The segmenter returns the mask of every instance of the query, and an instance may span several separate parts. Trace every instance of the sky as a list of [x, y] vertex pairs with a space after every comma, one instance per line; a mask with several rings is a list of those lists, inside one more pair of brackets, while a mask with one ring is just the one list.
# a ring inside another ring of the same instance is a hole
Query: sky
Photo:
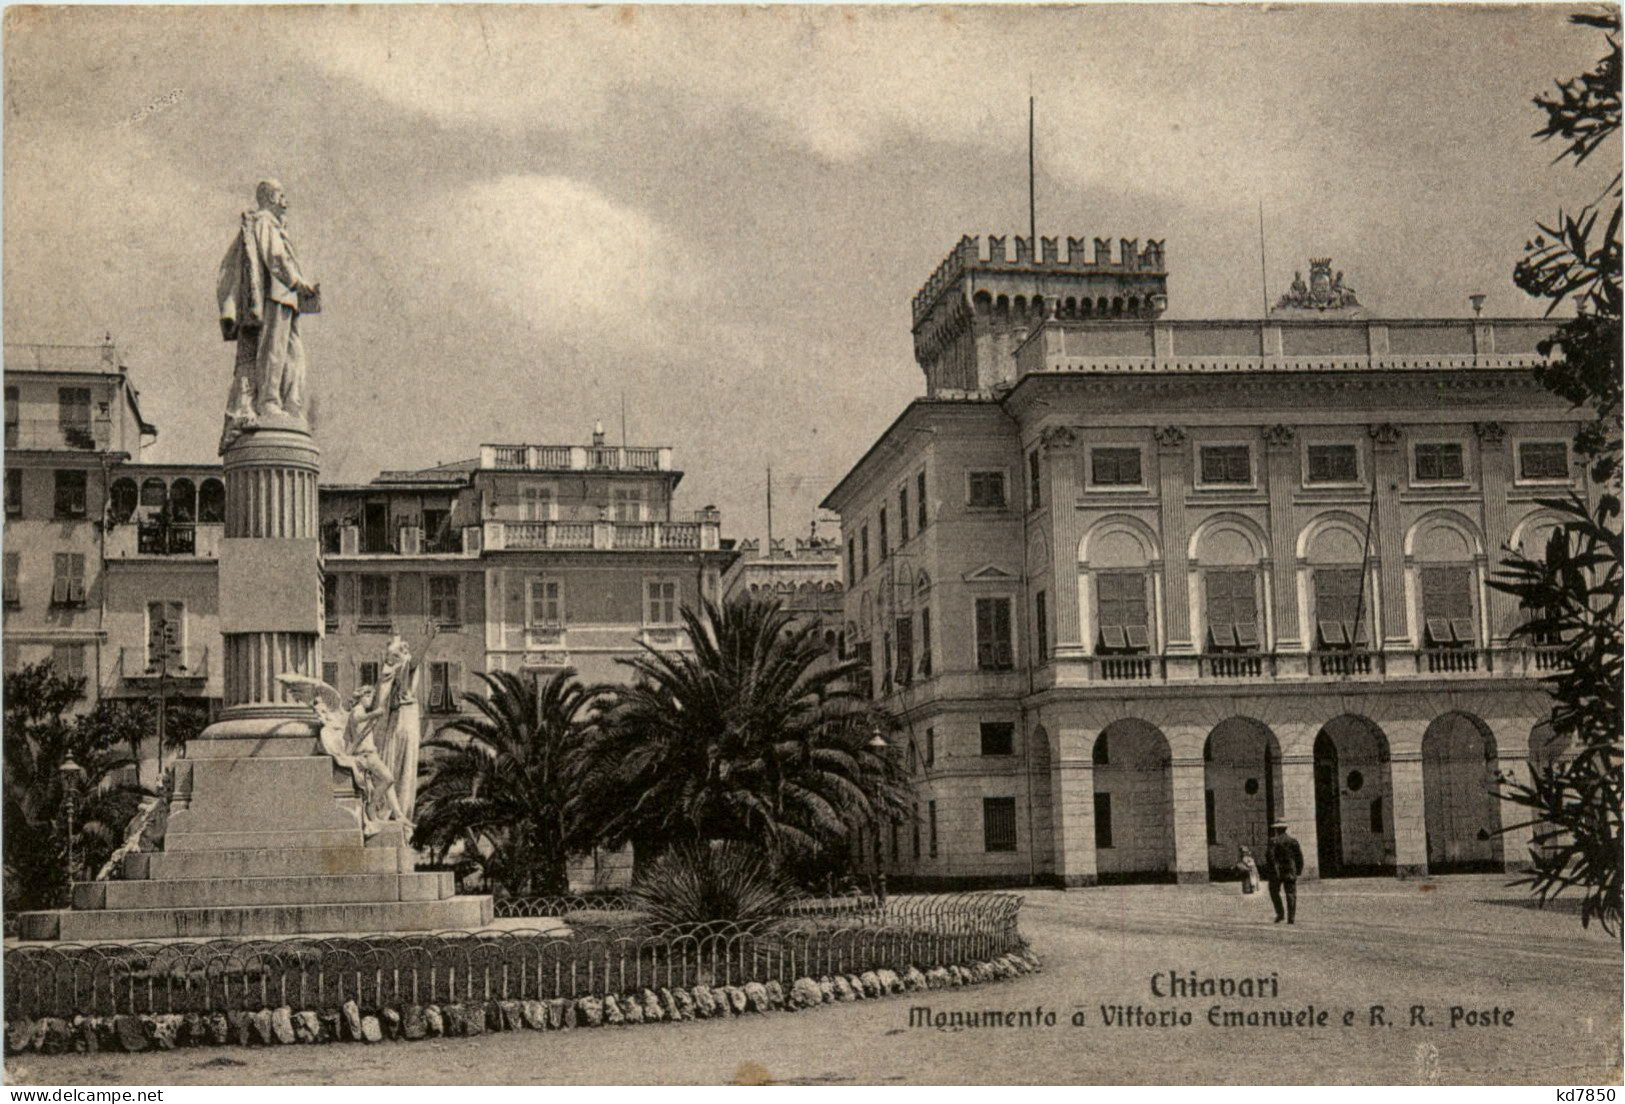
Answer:
[[474, 456], [480, 443], [585, 443], [596, 420], [619, 441], [623, 398], [629, 443], [671, 445], [684, 476], [677, 509], [720, 506], [726, 536], [759, 537], [765, 529], [765, 468], [774, 468], [774, 535], [805, 534], [818, 502], [925, 384], [911, 352], [910, 298], [962, 234], [1027, 232], [1027, 95], [1037, 98], [1037, 219], [1043, 236], [1166, 239], [1170, 318], [1256, 317], [1261, 309], [1259, 203], [1272, 300], [1311, 256], [1330, 255], [1374, 315], [1464, 316], [1469, 293], [1487, 293], [1486, 315], [1535, 316], [1544, 308], [1515, 289], [1510, 272], [1536, 222], [1594, 199], [1618, 161], [1580, 172], [1530, 136], [1543, 120], [1530, 98], [1596, 63], [1602, 34], [1567, 24], [1565, 7], [1106, 6], [1023, 8], [362, 7], [296, 8], [8, 8], [4, 50], [3, 328], [6, 342], [117, 342], [159, 436], [144, 460], [212, 463], [232, 364], [213, 302], [218, 265], [260, 178], [274, 175], [290, 193], [289, 230], [307, 274], [323, 286], [323, 313], [303, 321], [326, 482]]

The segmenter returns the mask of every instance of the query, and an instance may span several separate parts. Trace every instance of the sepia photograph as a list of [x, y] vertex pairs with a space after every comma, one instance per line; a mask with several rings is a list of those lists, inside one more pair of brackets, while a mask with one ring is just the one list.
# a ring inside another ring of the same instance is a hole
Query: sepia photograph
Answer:
[[1411, 1086], [1463, 1100], [1466, 1086], [1523, 1086], [1578, 1102], [1612, 1102], [1623, 1080], [1620, 7], [1583, 4], [9, 5], [3, 15], [4, 614], [3, 1081], [14, 1087], [100, 1086], [106, 1101], [212, 1100], [227, 1088], [557, 1085]]

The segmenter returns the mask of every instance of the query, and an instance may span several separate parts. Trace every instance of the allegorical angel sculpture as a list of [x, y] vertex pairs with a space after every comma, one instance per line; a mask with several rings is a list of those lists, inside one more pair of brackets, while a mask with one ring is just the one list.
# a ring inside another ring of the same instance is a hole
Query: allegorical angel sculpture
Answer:
[[[422, 724], [416, 691], [421, 666], [403, 639], [397, 635], [387, 648], [376, 685], [362, 686], [346, 708], [341, 692], [320, 679], [291, 674], [277, 676], [299, 699], [309, 703], [321, 721], [320, 741], [325, 753], [353, 776], [363, 796], [363, 828], [371, 835], [382, 822], [393, 821], [411, 827]], [[424, 651], [437, 633], [432, 628]]]

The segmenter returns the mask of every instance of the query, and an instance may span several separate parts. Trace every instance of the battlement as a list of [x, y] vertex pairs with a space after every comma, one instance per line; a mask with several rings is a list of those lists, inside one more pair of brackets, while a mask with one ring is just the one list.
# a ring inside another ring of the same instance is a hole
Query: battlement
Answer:
[[1040, 237], [1038, 254], [1035, 258], [1032, 237], [988, 235], [985, 241], [979, 236], [964, 235], [912, 300], [915, 324], [925, 317], [941, 293], [968, 271], [1047, 274], [1112, 274], [1125, 273], [1166, 274], [1165, 239], [1148, 239], [1142, 249], [1136, 239], [1119, 239], [1117, 258], [1113, 259], [1111, 239], [1093, 238], [1093, 256], [1089, 256], [1088, 239], [1065, 237], [1065, 257], [1061, 256], [1059, 237]]

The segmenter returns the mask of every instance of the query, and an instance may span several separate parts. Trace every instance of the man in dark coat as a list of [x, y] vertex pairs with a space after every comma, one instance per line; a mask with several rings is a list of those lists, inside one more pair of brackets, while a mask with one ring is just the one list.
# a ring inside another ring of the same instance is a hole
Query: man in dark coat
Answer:
[[[1295, 923], [1296, 901], [1296, 882], [1304, 867], [1302, 850], [1297, 840], [1287, 832], [1285, 820], [1276, 820], [1270, 827], [1271, 833], [1266, 853], [1269, 894], [1276, 913], [1275, 922]], [[1283, 908], [1283, 889], [1286, 903]]]

